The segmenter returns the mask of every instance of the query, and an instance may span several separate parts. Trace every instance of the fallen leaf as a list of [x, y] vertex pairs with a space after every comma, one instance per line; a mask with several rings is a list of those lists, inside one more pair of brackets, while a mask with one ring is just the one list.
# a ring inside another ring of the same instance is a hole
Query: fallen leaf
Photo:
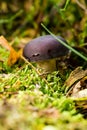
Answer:
[[10, 55], [9, 55], [7, 64], [10, 66], [11, 66], [16, 63], [21, 56], [22, 54], [22, 49], [17, 52], [15, 50], [8, 42], [3, 36], [0, 36], [0, 45], [10, 51]]
[[72, 96], [73, 95], [77, 93], [81, 90], [81, 85], [79, 80], [76, 84], [74, 84], [72, 92]]
[[85, 90], [82, 90], [76, 93], [72, 94], [72, 96], [70, 97], [76, 98], [80, 98], [87, 97], [87, 89], [83, 89]]
[[5, 36], [0, 36], [0, 45], [10, 51], [12, 47], [10, 46], [8, 42], [4, 37]]
[[10, 54], [8, 58], [8, 63], [7, 61], [8, 66], [11, 66], [16, 63], [21, 56], [22, 54], [22, 49], [17, 52], [12, 48], [10, 51]]
[[87, 76], [86, 76], [79, 81], [73, 85], [73, 88], [71, 96], [72, 97], [76, 98], [87, 97]]
[[65, 82], [66, 87], [67, 85], [66, 90], [67, 90], [77, 81], [81, 79], [87, 75], [87, 70], [83, 70], [82, 67], [78, 67], [73, 71], [72, 71], [69, 77]]

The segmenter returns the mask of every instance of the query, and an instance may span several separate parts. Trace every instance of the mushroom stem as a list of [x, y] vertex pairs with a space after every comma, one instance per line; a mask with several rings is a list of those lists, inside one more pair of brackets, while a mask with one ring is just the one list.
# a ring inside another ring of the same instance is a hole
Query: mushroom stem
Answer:
[[56, 59], [52, 59], [48, 60], [36, 62], [37, 68], [39, 72], [43, 75], [50, 73], [57, 70], [56, 63]]

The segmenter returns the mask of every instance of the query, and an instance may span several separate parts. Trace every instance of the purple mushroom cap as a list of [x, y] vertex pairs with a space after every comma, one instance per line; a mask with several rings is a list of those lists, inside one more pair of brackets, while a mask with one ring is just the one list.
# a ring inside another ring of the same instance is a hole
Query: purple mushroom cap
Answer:
[[[37, 61], [43, 61], [48, 59], [57, 58], [62, 56], [66, 56], [64, 55], [68, 54], [69, 50], [63, 45], [52, 36], [50, 35], [44, 35], [46, 36], [41, 36], [32, 40], [28, 43], [26, 44], [23, 50], [23, 56], [28, 60], [32, 62]], [[63, 41], [67, 44], [67, 43], [62, 37], [58, 36], [57, 36], [59, 39]]]

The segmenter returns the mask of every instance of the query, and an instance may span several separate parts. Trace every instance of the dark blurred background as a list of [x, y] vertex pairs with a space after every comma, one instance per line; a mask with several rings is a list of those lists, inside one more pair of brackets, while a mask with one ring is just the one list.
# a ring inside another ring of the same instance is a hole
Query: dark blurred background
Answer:
[[[66, 40], [70, 41], [71, 44], [83, 44], [87, 42], [87, 11], [86, 7], [87, 5], [87, 1], [85, 0], [42, 0], [0, 0], [0, 35], [4, 35], [5, 37], [9, 39], [17, 37], [28, 37], [33, 38], [38, 36], [41, 35], [47, 34], [47, 33], [41, 26], [41, 22], [43, 22], [46, 27], [51, 30], [54, 34], [63, 36]], [[66, 9], [65, 7], [66, 5]]]

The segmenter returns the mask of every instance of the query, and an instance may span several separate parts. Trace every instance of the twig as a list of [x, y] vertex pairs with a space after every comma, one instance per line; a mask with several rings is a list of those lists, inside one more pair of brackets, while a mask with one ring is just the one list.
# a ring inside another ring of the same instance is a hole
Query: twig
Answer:
[[77, 0], [76, 1], [76, 2], [80, 8], [84, 10], [85, 12], [86, 14], [87, 12], [87, 8], [84, 6], [86, 5], [84, 5]]

